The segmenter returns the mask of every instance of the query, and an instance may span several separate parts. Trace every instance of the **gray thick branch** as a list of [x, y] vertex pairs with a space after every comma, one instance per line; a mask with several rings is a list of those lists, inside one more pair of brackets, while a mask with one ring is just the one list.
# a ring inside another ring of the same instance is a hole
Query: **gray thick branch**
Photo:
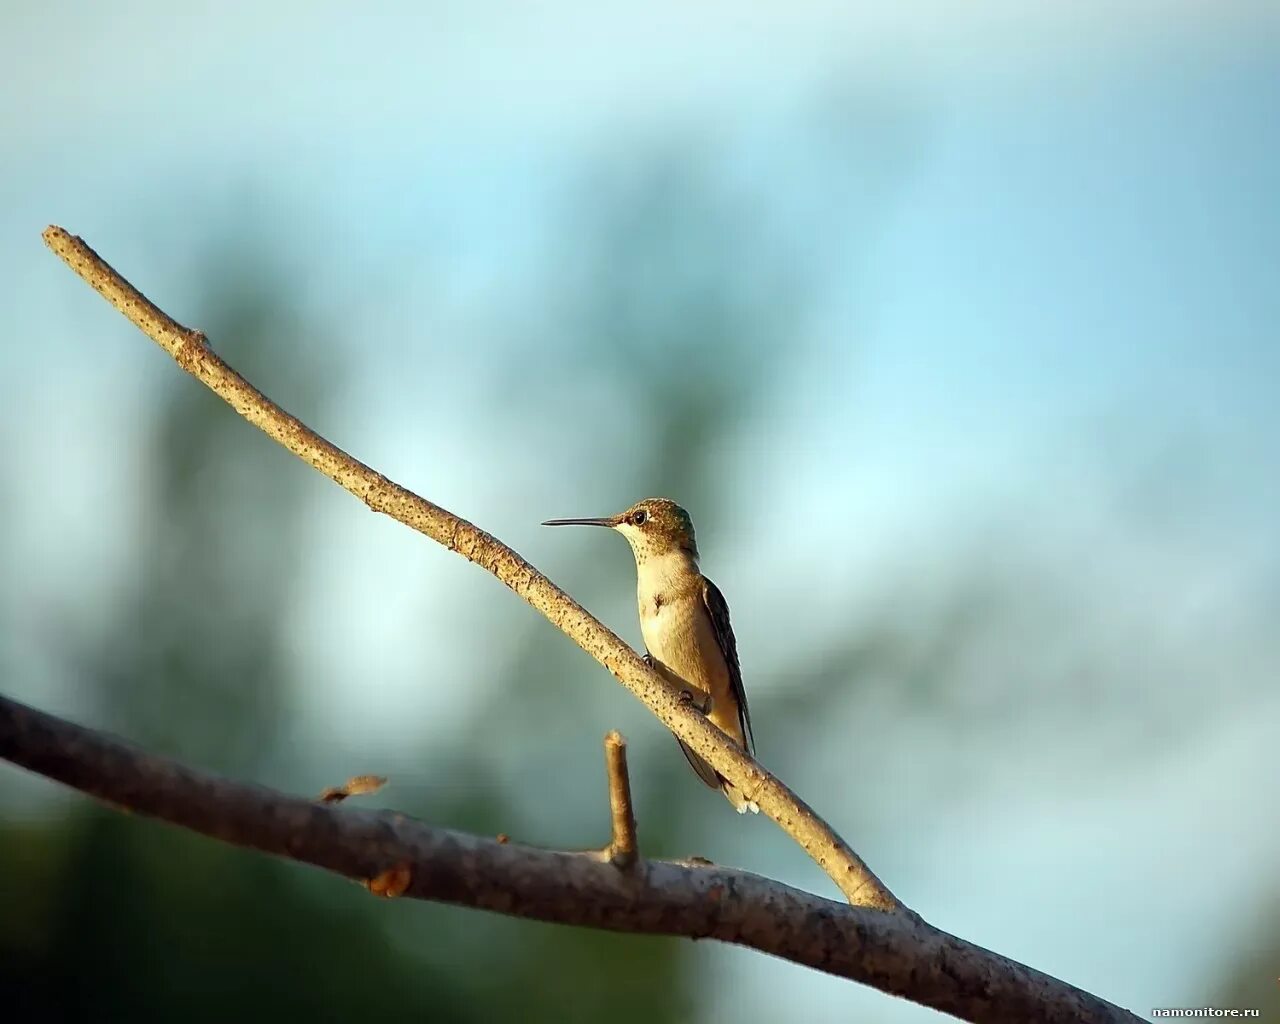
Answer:
[[117, 806], [231, 843], [310, 864], [363, 882], [392, 871], [407, 872], [406, 896], [493, 911], [518, 917], [619, 931], [714, 939], [749, 947], [865, 984], [970, 1021], [1096, 1024], [1137, 1021], [1124, 1010], [1053, 978], [931, 927], [914, 915], [890, 913], [833, 902], [755, 875], [716, 866], [639, 859], [622, 869], [596, 853], [558, 852], [493, 840], [430, 826], [401, 814], [296, 798], [264, 788], [220, 778], [139, 750], [106, 734], [81, 727], [0, 696], [0, 757]]

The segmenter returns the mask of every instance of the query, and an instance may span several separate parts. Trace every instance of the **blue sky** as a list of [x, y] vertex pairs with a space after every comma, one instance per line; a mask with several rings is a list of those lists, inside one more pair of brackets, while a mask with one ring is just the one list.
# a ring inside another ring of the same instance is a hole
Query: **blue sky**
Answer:
[[[517, 437], [503, 426], [447, 427], [483, 407], [484, 384], [461, 374], [443, 394], [417, 366], [447, 338], [481, 369], [554, 332], [574, 282], [557, 258], [583, 184], [623, 176], [635, 154], [675, 145], [703, 153], [708, 172], [759, 210], [755, 232], [808, 268], [801, 346], [782, 401], [725, 442], [726, 478], [739, 500], [703, 549], [726, 593], [839, 595], [865, 626], [891, 606], [918, 607], [921, 631], [965, 564], [1033, 566], [1058, 594], [977, 636], [950, 684], [981, 722], [986, 707], [1021, 707], [1017, 679], [1050, 692], [1072, 670], [1102, 678], [1088, 694], [1118, 734], [1027, 709], [1012, 733], [957, 733], [953, 719], [903, 721], [864, 740], [869, 764], [894, 765], [892, 786], [827, 796], [834, 817], [857, 817], [874, 847], [860, 850], [931, 921], [1133, 1007], [1202, 1003], [1220, 939], [1239, 934], [1238, 903], [1258, 893], [1280, 841], [1257, 809], [1272, 806], [1280, 643], [1271, 624], [1280, 587], [1277, 534], [1280, 220], [1280, 7], [1262, 3], [851, 4], [647, 5], [644, 16], [610, 5], [262, 5], [7, 5], [0, 40], [0, 262], [8, 309], [0, 366], [11, 385], [0, 423], [17, 516], [15, 589], [2, 599], [16, 638], [39, 606], [102, 598], [67, 592], [86, 563], [106, 570], [130, 556], [120, 540], [142, 424], [120, 399], [173, 373], [42, 249], [38, 231], [54, 221], [83, 236], [177, 317], [199, 304], [188, 243], [250, 190], [291, 228], [292, 273], [347, 361], [328, 433], [365, 459], [491, 529], [551, 572], [566, 548], [533, 528], [545, 516], [608, 511], [640, 495], [593, 493], [583, 459], [642, 459], [645, 433], [603, 420], [627, 394], [591, 394], [571, 377], [542, 382], [555, 405]], [[321, 498], [311, 528], [333, 556], [309, 568], [314, 585], [294, 624], [322, 715], [344, 723], [342, 743], [396, 749], [410, 730], [362, 711], [354, 665], [313, 645], [332, 621], [361, 621], [408, 718], [462, 719], [461, 691], [424, 692], [413, 677], [423, 642], [447, 649], [451, 600], [506, 601], [467, 567], [447, 566], [448, 598], [424, 587], [418, 551], [390, 523], [352, 535], [358, 512]], [[805, 998], [815, 1020], [930, 1018], [927, 1012], [738, 951], [697, 949], [729, 993], [705, 1019], [767, 1020]], [[777, 627], [778, 604], [737, 598], [734, 617], [768, 688], [785, 686], [783, 635], [805, 635], [805, 620]], [[1089, 743], [1133, 745], [1120, 780], [1088, 771]], [[18, 695], [75, 713], [74, 685], [19, 683]], [[449, 655], [452, 675], [482, 675], [494, 662], [473, 649]], [[501, 465], [481, 476], [453, 445], [484, 445]], [[822, 772], [790, 754], [787, 774], [802, 793]], [[623, 586], [609, 620], [637, 640]], [[41, 665], [40, 652], [16, 640], [16, 664]], [[1188, 883], [1187, 864], [1206, 865], [1213, 887]], [[768, 843], [760, 871], [791, 863]], [[517, 509], [503, 495], [513, 479], [526, 498]], [[777, 526], [800, 519], [813, 543]]]

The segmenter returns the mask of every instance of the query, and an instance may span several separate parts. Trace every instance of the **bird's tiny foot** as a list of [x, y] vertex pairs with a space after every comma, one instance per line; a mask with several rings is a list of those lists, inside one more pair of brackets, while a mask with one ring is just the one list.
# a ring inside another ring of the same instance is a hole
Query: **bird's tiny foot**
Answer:
[[697, 696], [691, 691], [686, 689], [680, 692], [679, 703], [683, 706], [690, 706], [704, 715], [709, 714], [712, 706], [712, 700], [710, 695], [705, 695]]

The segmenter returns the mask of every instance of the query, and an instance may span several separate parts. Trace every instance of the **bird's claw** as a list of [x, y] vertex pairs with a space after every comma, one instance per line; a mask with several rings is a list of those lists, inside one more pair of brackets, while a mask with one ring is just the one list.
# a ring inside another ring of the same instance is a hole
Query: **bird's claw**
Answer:
[[712, 703], [710, 695], [703, 695], [701, 701], [696, 697], [692, 691], [686, 689], [680, 691], [679, 702], [682, 706], [687, 706], [692, 707], [704, 715], [708, 714], [711, 709]]

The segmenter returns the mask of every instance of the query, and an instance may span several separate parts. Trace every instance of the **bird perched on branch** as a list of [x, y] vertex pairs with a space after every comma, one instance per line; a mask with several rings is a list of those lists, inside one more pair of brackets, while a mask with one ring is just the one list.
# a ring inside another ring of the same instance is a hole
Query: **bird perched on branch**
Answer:
[[[642, 633], [648, 654], [646, 660], [713, 723], [749, 754], [755, 752], [750, 719], [728, 607], [718, 587], [700, 572], [693, 524], [686, 510], [667, 498], [648, 498], [611, 517], [549, 520], [543, 526], [584, 525], [607, 527], [625, 536], [631, 547], [637, 567], [637, 594]], [[720, 789], [739, 813], [759, 808], [678, 738], [683, 753], [699, 777], [711, 788]]]

